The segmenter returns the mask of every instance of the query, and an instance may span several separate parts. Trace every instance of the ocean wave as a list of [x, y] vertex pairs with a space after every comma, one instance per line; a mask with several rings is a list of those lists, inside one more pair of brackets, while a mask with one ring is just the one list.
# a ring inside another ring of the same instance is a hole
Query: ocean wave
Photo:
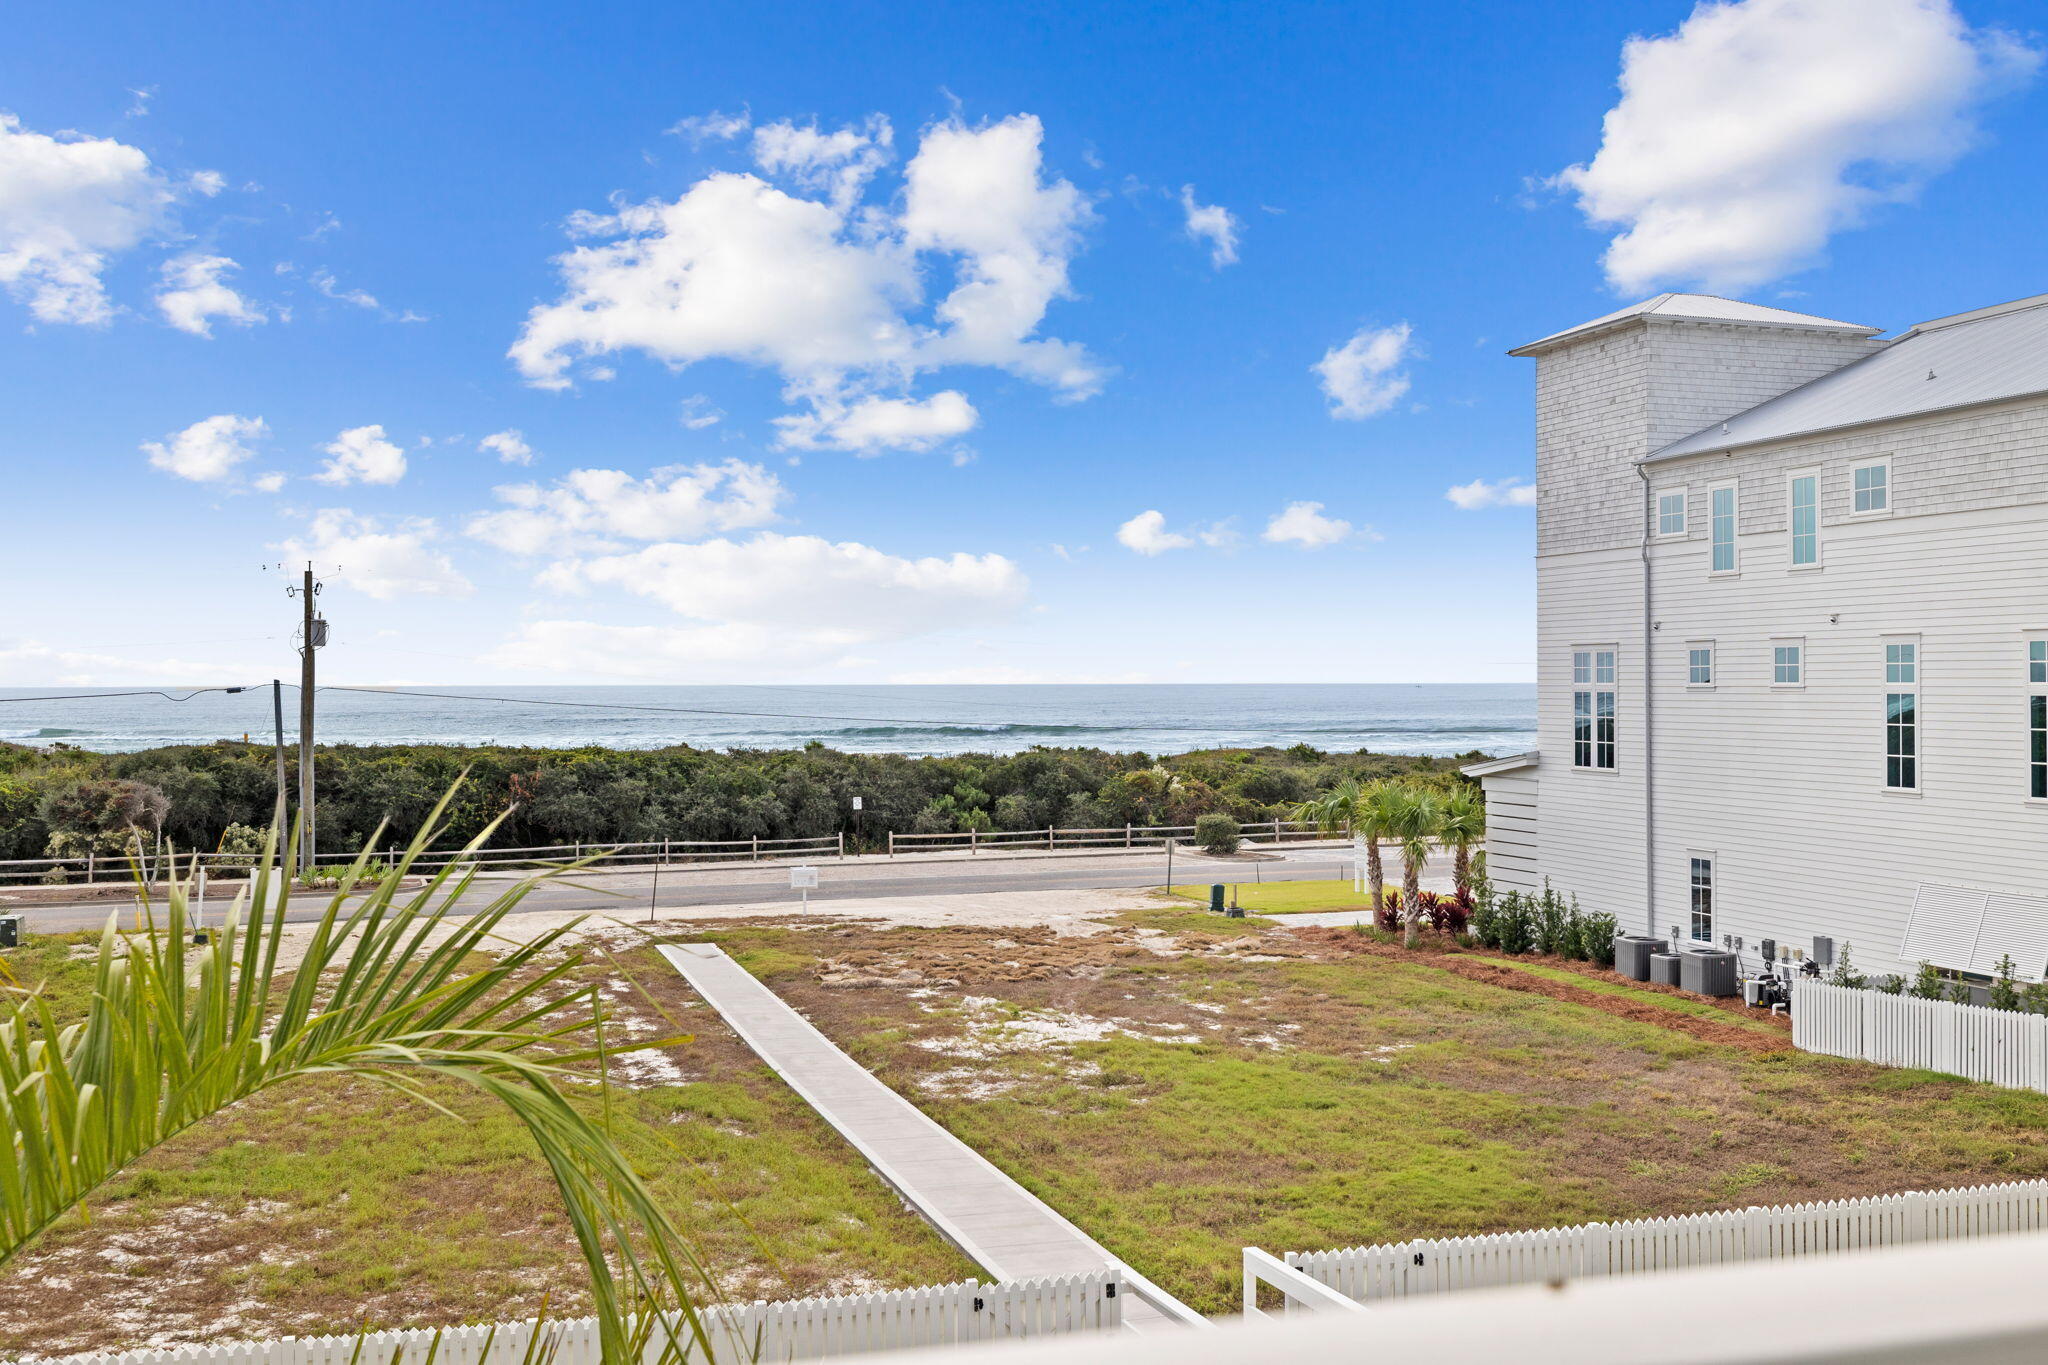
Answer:
[[829, 730], [801, 731], [821, 738], [879, 738], [952, 735], [969, 736], [1040, 735], [1055, 736], [1126, 732], [1133, 727], [1047, 724], [1037, 723], [940, 724], [906, 723], [898, 725], [855, 726]]
[[43, 727], [32, 731], [13, 732], [4, 737], [11, 739], [46, 739], [88, 735], [95, 732], [89, 730], [59, 727]]

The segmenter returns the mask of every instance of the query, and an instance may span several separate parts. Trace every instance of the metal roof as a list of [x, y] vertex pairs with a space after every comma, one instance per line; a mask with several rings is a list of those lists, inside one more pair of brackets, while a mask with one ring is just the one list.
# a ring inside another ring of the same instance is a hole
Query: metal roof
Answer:
[[1477, 778], [1535, 766], [1539, 763], [1539, 751], [1530, 751], [1525, 753], [1491, 759], [1464, 766], [1460, 770], [1464, 775]]
[[1645, 463], [2048, 392], [2048, 294], [1919, 324], [1885, 347], [1748, 410], [1653, 452]]
[[1715, 296], [1696, 294], [1664, 293], [1509, 351], [1514, 356], [1534, 355], [1562, 341], [1577, 338], [1639, 318], [1657, 317], [1662, 320], [1754, 325], [1850, 332], [1868, 336], [1884, 330]]

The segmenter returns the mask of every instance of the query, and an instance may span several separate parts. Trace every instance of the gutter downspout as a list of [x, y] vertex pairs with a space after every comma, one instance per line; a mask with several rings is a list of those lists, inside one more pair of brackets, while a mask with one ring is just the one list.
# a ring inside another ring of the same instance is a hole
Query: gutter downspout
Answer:
[[1646, 466], [1639, 464], [1635, 467], [1642, 483], [1643, 495], [1640, 552], [1642, 568], [1642, 643], [1644, 748], [1643, 752], [1646, 933], [1651, 937], [1659, 937], [1657, 926], [1655, 863], [1654, 701], [1652, 645], [1655, 628], [1652, 617], [1653, 595], [1651, 548], [1651, 530], [1655, 511], [1650, 476]]

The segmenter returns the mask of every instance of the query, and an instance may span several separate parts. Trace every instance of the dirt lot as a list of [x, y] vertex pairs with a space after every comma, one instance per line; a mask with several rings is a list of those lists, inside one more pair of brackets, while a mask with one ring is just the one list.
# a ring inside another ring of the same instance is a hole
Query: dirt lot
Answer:
[[[1004, 924], [761, 917], [658, 926], [661, 937], [718, 941], [876, 1073], [1166, 1288], [1213, 1312], [1231, 1309], [1241, 1245], [1281, 1251], [2048, 1175], [2048, 1097], [1794, 1053], [1774, 1023], [1559, 964], [1405, 952], [1352, 932], [1218, 919], [1164, 905]], [[543, 1293], [575, 1312], [577, 1264], [521, 1135], [472, 1103], [458, 1122], [338, 1086], [270, 1096], [197, 1131], [10, 1267], [0, 1291], [0, 1346], [75, 1349], [342, 1327], [366, 1312], [378, 1323], [455, 1321], [532, 1311]], [[633, 1147], [686, 1216], [730, 1293], [772, 1297], [964, 1278], [973, 1270], [918, 1222], [716, 1020], [634, 930], [605, 935], [646, 996], [620, 985], [617, 998], [637, 1029], [684, 1027], [695, 1040], [626, 1067]]]

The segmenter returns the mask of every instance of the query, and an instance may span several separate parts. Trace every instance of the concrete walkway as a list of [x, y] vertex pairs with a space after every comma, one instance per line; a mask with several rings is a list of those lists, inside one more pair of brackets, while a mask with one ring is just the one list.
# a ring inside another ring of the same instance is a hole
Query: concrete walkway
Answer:
[[1167, 1295], [851, 1059], [810, 1023], [714, 945], [664, 945], [660, 951], [696, 990], [782, 1079], [860, 1152], [867, 1161], [917, 1211], [996, 1280], [1120, 1269], [1130, 1298], [1123, 1310], [1125, 1326], [1142, 1332], [1203, 1323], [1201, 1316]]

